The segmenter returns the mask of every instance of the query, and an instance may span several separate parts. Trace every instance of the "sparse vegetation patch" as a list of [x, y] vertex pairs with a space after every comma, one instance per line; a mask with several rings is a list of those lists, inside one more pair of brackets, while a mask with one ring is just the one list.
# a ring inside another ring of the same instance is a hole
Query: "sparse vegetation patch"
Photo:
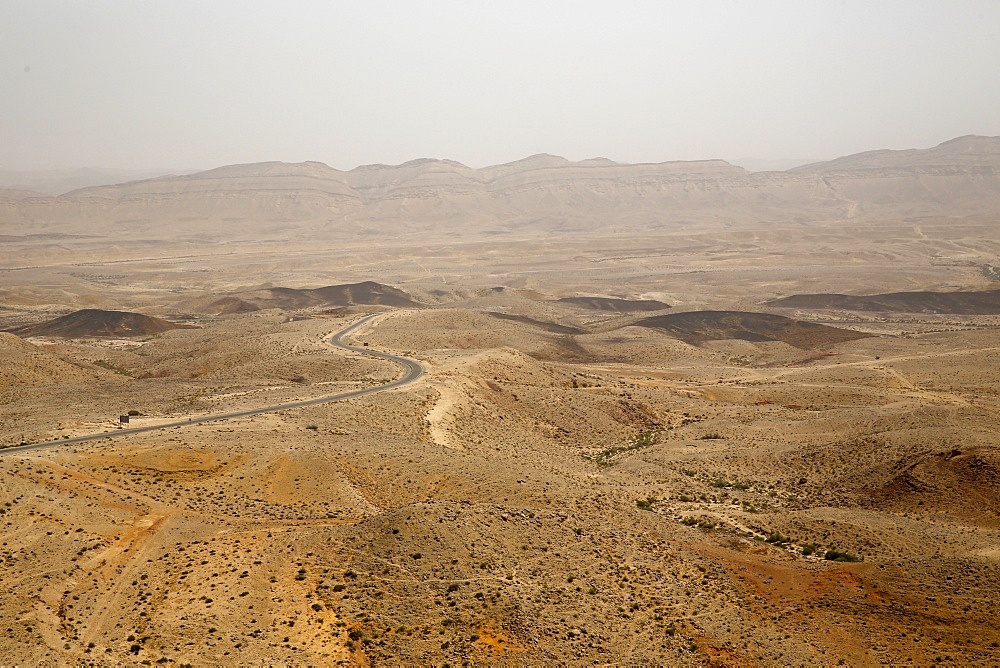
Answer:
[[97, 366], [114, 372], [120, 375], [131, 377], [133, 374], [128, 370], [117, 366], [105, 360], [95, 360], [93, 363]]
[[614, 458], [621, 454], [631, 452], [652, 446], [659, 442], [663, 429], [655, 429], [641, 432], [634, 437], [627, 443], [621, 446], [615, 446], [602, 451], [589, 458], [600, 467], [604, 468], [611, 465]]

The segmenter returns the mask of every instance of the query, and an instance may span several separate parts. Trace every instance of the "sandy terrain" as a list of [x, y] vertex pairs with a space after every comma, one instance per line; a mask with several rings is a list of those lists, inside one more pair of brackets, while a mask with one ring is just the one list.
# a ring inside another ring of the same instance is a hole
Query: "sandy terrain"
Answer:
[[[1000, 368], [1000, 316], [847, 309], [842, 302], [769, 306], [766, 302], [796, 295], [986, 290], [1000, 254], [996, 216], [981, 212], [950, 218], [914, 199], [888, 213], [879, 218], [785, 219], [677, 222], [626, 236], [613, 229], [498, 237], [478, 229], [453, 237], [285, 241], [180, 239], [143, 248], [134, 240], [99, 256], [101, 237], [19, 238], [0, 252], [0, 329], [36, 324], [83, 308], [121, 309], [197, 326], [137, 336], [24, 338], [0, 332], [0, 445], [113, 430], [119, 415], [132, 410], [134, 425], [257, 407], [383, 383], [399, 375], [396, 365], [328, 346], [322, 338], [369, 313], [385, 313], [352, 335], [357, 344], [418, 359], [428, 373], [411, 386], [336, 403], [26, 453], [0, 452], [0, 658], [15, 664], [378, 665], [995, 665], [1000, 659]], [[918, 167], [935, 155], [878, 156], [814, 168], [864, 204], [861, 177], [844, 171]], [[480, 178], [527, 192], [561, 163], [537, 156], [532, 173], [510, 165]], [[402, 205], [371, 170], [347, 184], [383, 212]], [[398, 168], [401, 181], [426, 179], [426, 164]], [[682, 315], [704, 311], [736, 311], [783, 318], [720, 316]]]

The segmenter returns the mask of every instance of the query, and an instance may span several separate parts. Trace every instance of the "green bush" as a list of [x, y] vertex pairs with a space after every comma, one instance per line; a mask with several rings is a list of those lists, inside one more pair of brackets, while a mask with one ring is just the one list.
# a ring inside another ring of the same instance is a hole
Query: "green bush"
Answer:
[[858, 562], [862, 560], [857, 556], [849, 553], [836, 550], [827, 550], [823, 558], [828, 561], [843, 562]]

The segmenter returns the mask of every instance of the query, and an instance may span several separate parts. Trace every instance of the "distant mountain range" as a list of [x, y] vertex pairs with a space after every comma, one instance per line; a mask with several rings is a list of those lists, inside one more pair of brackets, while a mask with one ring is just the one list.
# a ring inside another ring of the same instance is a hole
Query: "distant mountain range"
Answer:
[[873, 151], [778, 172], [751, 172], [721, 160], [624, 164], [601, 158], [574, 162], [544, 153], [511, 163], [476, 170], [450, 160], [420, 159], [397, 165], [369, 165], [342, 172], [319, 162], [292, 164], [273, 162], [228, 166], [197, 173], [79, 189], [56, 197], [27, 191], [0, 190], [0, 236], [39, 233], [82, 233], [151, 239], [191, 237], [204, 240], [312, 238], [350, 235], [481, 231], [497, 234], [655, 228], [680, 222], [734, 223], [768, 221], [804, 222], [856, 218], [963, 215], [997, 211], [1000, 206], [1000, 137], [966, 136], [924, 150]]
[[167, 174], [189, 174], [198, 170], [134, 170], [95, 168], [72, 169], [22, 171], [0, 170], [0, 189], [24, 190], [59, 196], [70, 191], [87, 187], [118, 184], [123, 182], [158, 177]]

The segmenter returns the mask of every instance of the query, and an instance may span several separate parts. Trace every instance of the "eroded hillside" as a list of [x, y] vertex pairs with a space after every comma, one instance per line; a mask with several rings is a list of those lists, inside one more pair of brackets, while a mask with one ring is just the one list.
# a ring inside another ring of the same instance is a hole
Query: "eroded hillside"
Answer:
[[[462, 309], [388, 312], [356, 335], [356, 340], [421, 359], [429, 375], [406, 389], [330, 405], [2, 458], [4, 554], [9, 581], [2, 654], [28, 662], [44, 660], [325, 663], [671, 663], [676, 665], [805, 663], [988, 662], [1000, 638], [993, 627], [998, 597], [996, 502], [1000, 495], [994, 444], [1000, 387], [989, 371], [995, 331], [987, 322], [972, 330], [825, 342], [822, 356], [789, 352], [777, 366], [772, 342], [718, 341], [692, 346], [657, 330], [629, 327], [645, 338], [618, 337], [620, 361], [554, 359], [545, 352], [560, 335], [530, 323]], [[98, 368], [87, 373], [107, 380], [94, 391], [106, 405], [135, 405], [136, 388], [152, 388], [139, 421], [169, 416], [200, 378], [218, 388], [183, 410], [215, 410], [291, 396], [273, 383], [299, 372], [310, 380], [281, 383], [302, 395], [333, 379], [392, 378], [394, 371], [350, 353], [319, 349], [318, 335], [358, 317], [315, 314], [302, 320], [242, 314], [196, 330], [169, 332], [115, 358], [131, 377]], [[40, 372], [23, 383], [41, 397], [58, 372], [70, 384], [97, 344], [80, 341], [38, 351], [10, 337], [9, 353]], [[677, 351], [667, 362], [637, 361], [651, 344]], [[205, 346], [239, 330], [242, 343], [208, 355]], [[65, 410], [55, 403], [36, 417], [56, 420]]]

